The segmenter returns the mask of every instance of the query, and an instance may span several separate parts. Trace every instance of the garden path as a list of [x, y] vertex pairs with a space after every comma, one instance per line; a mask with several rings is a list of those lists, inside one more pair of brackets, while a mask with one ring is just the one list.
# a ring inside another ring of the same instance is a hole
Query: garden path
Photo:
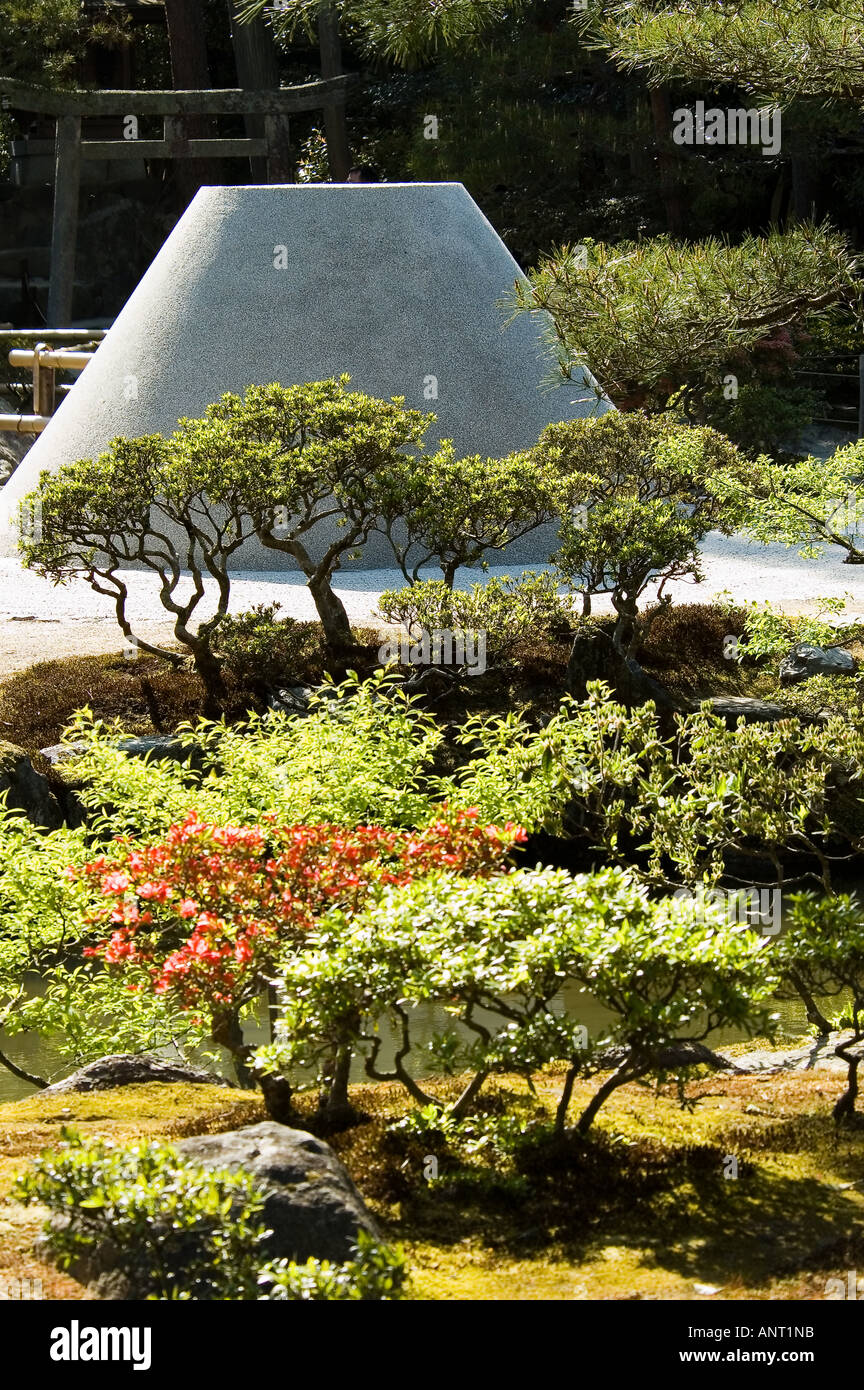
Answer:
[[[864, 614], [864, 569], [843, 564], [841, 552], [825, 552], [819, 560], [803, 560], [796, 551], [779, 545], [761, 546], [738, 537], [727, 538], [713, 532], [703, 545], [703, 583], [676, 582], [667, 587], [676, 602], [707, 601], [726, 589], [736, 601], [765, 600], [788, 612], [816, 612], [821, 597], [850, 595], [846, 609], [850, 616]], [[94, 593], [82, 580], [59, 586], [24, 570], [15, 559], [0, 559], [0, 678], [35, 662], [59, 657], [117, 651], [123, 646], [109, 599]], [[282, 615], [311, 620], [316, 614], [307, 588], [291, 572], [239, 573], [232, 580], [232, 611], [241, 611], [261, 603], [280, 603]], [[371, 622], [381, 591], [402, 584], [398, 570], [351, 570], [337, 577], [336, 587], [354, 624]], [[170, 634], [170, 624], [152, 620], [159, 610], [152, 577], [134, 570], [124, 575], [130, 590], [129, 615], [139, 636], [164, 641]], [[458, 580], [462, 588], [482, 577], [481, 572], [461, 571]], [[601, 597], [593, 605], [597, 614], [610, 611], [609, 600]], [[515, 569], [490, 566], [489, 575], [515, 574]]]

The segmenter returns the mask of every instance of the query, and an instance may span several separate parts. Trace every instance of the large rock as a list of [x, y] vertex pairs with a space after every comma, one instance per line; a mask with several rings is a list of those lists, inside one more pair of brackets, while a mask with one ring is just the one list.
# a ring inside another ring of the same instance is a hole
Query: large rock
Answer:
[[[201, 1136], [179, 1141], [175, 1146], [184, 1159], [197, 1165], [253, 1174], [266, 1197], [259, 1221], [272, 1231], [261, 1247], [261, 1258], [324, 1259], [340, 1263], [349, 1259], [360, 1228], [378, 1236], [378, 1228], [350, 1177], [327, 1144], [310, 1134], [269, 1121], [227, 1133]], [[113, 1300], [132, 1300], [147, 1297], [147, 1284], [136, 1272], [128, 1251], [121, 1257], [107, 1234], [105, 1240], [76, 1258], [69, 1271], [94, 1297]], [[171, 1252], [172, 1267], [181, 1267], [185, 1255], [194, 1251], [195, 1231], [180, 1236]], [[67, 1226], [75, 1217], [64, 1213], [53, 1217], [55, 1227]]]
[[802, 642], [796, 646], [782, 659], [779, 670], [780, 683], [785, 685], [794, 684], [816, 675], [837, 676], [853, 676], [856, 671], [856, 662], [848, 651], [840, 647], [822, 648]]
[[262, 1219], [273, 1232], [266, 1245], [268, 1257], [304, 1260], [314, 1257], [339, 1262], [349, 1259], [360, 1228], [379, 1236], [378, 1227], [352, 1180], [327, 1143], [306, 1132], [269, 1121], [221, 1134], [198, 1136], [180, 1141], [176, 1146], [185, 1159], [214, 1168], [227, 1168], [253, 1174], [267, 1193]]
[[14, 744], [0, 740], [0, 792], [7, 791], [6, 803], [9, 808], [22, 810], [34, 824], [49, 829], [57, 829], [63, 822], [63, 812], [47, 778], [35, 769], [26, 751]]
[[782, 704], [744, 696], [723, 695], [715, 697], [695, 698], [690, 702], [690, 708], [694, 713], [707, 705], [709, 712], [723, 718], [729, 727], [735, 727], [741, 718], [746, 723], [772, 723], [781, 719], [795, 717], [795, 712]]
[[183, 1063], [169, 1061], [152, 1055], [116, 1054], [95, 1060], [45, 1089], [40, 1094], [46, 1096], [76, 1092], [86, 1092], [154, 1082], [194, 1084], [231, 1085], [226, 1079], [206, 1069]]

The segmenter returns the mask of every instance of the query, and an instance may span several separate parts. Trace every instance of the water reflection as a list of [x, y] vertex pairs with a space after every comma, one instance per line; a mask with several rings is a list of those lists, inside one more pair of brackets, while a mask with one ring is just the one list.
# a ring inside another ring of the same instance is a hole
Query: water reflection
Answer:
[[[18, 1034], [10, 1038], [0, 1030], [0, 1049], [18, 1065], [32, 1074], [56, 1081], [74, 1069], [53, 1041], [30, 1034]], [[436, 1035], [452, 1027], [452, 1021], [443, 1009], [425, 1004], [412, 1012], [412, 1031], [416, 1052], [415, 1070], [418, 1076], [428, 1076], [440, 1071], [431, 1046]], [[586, 1026], [590, 1037], [600, 1033], [609, 1016], [592, 998], [574, 988], [561, 996], [560, 1005]], [[795, 1002], [777, 1002], [774, 1010], [779, 1014], [778, 1043], [794, 1042], [808, 1031], [803, 1003]], [[35, 1092], [36, 1088], [0, 1067], [0, 1103], [20, 1099]], [[263, 1011], [259, 1019], [246, 1025], [243, 1036], [250, 1042], [263, 1043], [269, 1039], [269, 1024]], [[380, 1026], [384, 1041], [378, 1066], [386, 1071], [392, 1063], [394, 1035], [385, 1019]], [[712, 1034], [708, 1041], [714, 1048], [745, 1040], [745, 1032], [726, 1029]], [[366, 1079], [361, 1059], [355, 1059], [353, 1080]], [[825, 1008], [829, 1015], [837, 1009], [838, 1002], [825, 1000]], [[230, 1061], [226, 1053], [222, 1072], [232, 1078]]]

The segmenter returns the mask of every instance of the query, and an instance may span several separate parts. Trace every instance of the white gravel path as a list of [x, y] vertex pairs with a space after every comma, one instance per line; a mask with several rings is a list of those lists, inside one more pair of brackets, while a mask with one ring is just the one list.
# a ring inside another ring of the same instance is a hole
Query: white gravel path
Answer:
[[[738, 601], [765, 600], [788, 612], [813, 612], [821, 597], [849, 595], [846, 612], [851, 615], [864, 614], [864, 567], [843, 565], [841, 553], [829, 550], [817, 561], [802, 560], [796, 550], [777, 545], [761, 546], [738, 537], [726, 538], [714, 533], [707, 538], [703, 550], [705, 581], [699, 585], [681, 582], [666, 586], [676, 602], [708, 601], [725, 589]], [[35, 661], [64, 655], [117, 651], [123, 646], [110, 599], [96, 594], [81, 580], [59, 587], [26, 571], [14, 560], [0, 560], [0, 676], [21, 669]], [[261, 603], [279, 602], [282, 614], [310, 620], [316, 613], [306, 586], [293, 573], [237, 573], [232, 580], [232, 611], [237, 612]], [[376, 604], [383, 589], [402, 586], [399, 571], [351, 569], [338, 574], [336, 586], [353, 623], [363, 623], [374, 619]], [[142, 636], [164, 639], [171, 629], [161, 618], [154, 580], [145, 572], [130, 571], [123, 574], [130, 592], [129, 617]], [[457, 581], [464, 588], [482, 577], [482, 571], [461, 571]], [[489, 575], [516, 574], [520, 567], [489, 567]], [[598, 613], [608, 610], [608, 599], [598, 599], [593, 606]]]

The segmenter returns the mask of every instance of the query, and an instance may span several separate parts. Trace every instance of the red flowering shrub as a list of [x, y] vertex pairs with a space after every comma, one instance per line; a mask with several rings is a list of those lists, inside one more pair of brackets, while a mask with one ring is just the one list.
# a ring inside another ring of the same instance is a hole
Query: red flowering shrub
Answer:
[[212, 1039], [230, 1047], [241, 1061], [244, 1054], [238, 1014], [273, 977], [280, 956], [298, 949], [315, 921], [332, 906], [356, 912], [374, 884], [400, 885], [442, 867], [475, 876], [501, 871], [510, 846], [526, 837], [517, 826], [480, 825], [477, 811], [450, 812], [443, 807], [442, 817], [419, 831], [389, 830], [374, 826], [344, 827], [330, 824], [278, 826], [269, 818], [259, 827], [221, 826], [203, 822], [193, 810], [159, 842], [145, 847], [119, 839], [113, 855], [101, 855], [83, 868], [84, 876], [97, 883], [105, 901], [90, 918], [113, 928], [107, 940], [85, 953], [101, 957], [110, 966], [135, 966], [147, 973], [156, 992], [172, 992], [179, 1006], [209, 1015]]

